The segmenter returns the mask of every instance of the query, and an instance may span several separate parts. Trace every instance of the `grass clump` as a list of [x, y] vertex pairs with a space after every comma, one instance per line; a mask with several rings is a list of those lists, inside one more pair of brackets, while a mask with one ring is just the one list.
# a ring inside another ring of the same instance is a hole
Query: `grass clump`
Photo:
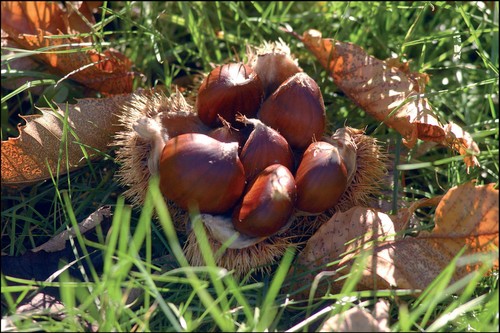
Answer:
[[[389, 200], [395, 209], [418, 199], [434, 197], [457, 185], [474, 179], [478, 185], [498, 182], [498, 4], [493, 2], [217, 2], [121, 2], [102, 2], [93, 31], [103, 47], [112, 46], [130, 58], [142, 76], [135, 87], [163, 87], [169, 92], [174, 84], [210, 70], [213, 65], [245, 58], [245, 44], [258, 45], [264, 41], [286, 40], [302, 68], [321, 86], [331, 129], [347, 126], [363, 128], [385, 146], [392, 158], [393, 190], [380, 200]], [[207, 266], [190, 267], [182, 251], [184, 236], [175, 233], [169, 213], [154, 182], [140, 211], [131, 209], [120, 194], [124, 191], [113, 178], [118, 168], [110, 151], [108, 156], [70, 174], [54, 176], [51, 180], [14, 192], [2, 187], [2, 253], [16, 257], [41, 244], [68, 227], [74, 226], [102, 205], [110, 205], [113, 213], [110, 232], [95, 242], [77, 235], [74, 247], [82, 249], [79, 260], [69, 263], [53, 281], [13, 280], [2, 275], [2, 314], [4, 322], [19, 330], [80, 331], [95, 329], [102, 331], [316, 331], [329, 316], [345, 312], [356, 305], [371, 309], [378, 298], [390, 302], [390, 329], [394, 331], [498, 331], [498, 270], [484, 277], [484, 271], [474, 272], [454, 284], [449, 284], [450, 273], [466, 259], [456, 259], [420, 296], [405, 290], [356, 291], [356, 271], [340, 293], [315, 294], [313, 281], [304, 283], [303, 290], [312, 290], [309, 299], [299, 300], [285, 287], [293, 282], [286, 279], [288, 268], [293, 265], [294, 253], [288, 251], [270, 275], [249, 275], [237, 281], [231, 272], [214, 265], [214, 259], [202, 230], [194, 226]], [[362, 46], [371, 55], [383, 60], [397, 55], [410, 62], [411, 70], [428, 73], [431, 78], [425, 93], [440, 120], [456, 122], [471, 134], [481, 150], [478, 158], [480, 166], [467, 172], [461, 157], [444, 148], [425, 149], [426, 143], [420, 142], [411, 150], [404, 149], [398, 134], [372, 118], [346, 98], [303, 45], [279, 29], [286, 24], [299, 33], [311, 27], [322, 31], [323, 35]], [[31, 80], [14, 89], [2, 88], [2, 140], [16, 136], [20, 115], [34, 114], [49, 101], [64, 102], [83, 97], [81, 87], [70, 79], [54, 86], [61, 77], [41, 71], [25, 73], [2, 69], [2, 80], [31, 76]], [[64, 307], [57, 312], [15, 313], [22, 301], [38, 290], [57, 290]], [[416, 214], [423, 224], [432, 225], [432, 211], [421, 209]], [[100, 257], [100, 275], [89, 259], [96, 255]], [[2, 65], [7, 67], [11, 58], [2, 56]], [[70, 272], [81, 272], [78, 281]], [[17, 57], [27, 56], [19, 49]]]

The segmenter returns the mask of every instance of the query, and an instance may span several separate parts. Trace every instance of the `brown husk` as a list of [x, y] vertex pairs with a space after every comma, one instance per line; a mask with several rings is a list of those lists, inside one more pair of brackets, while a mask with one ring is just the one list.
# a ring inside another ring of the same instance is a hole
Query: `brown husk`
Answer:
[[[161, 93], [156, 93], [145, 90], [137, 91], [131, 102], [124, 105], [119, 120], [125, 129], [117, 133], [113, 145], [119, 147], [116, 153], [116, 161], [121, 166], [116, 176], [119, 183], [128, 188], [122, 194], [130, 200], [132, 205], [136, 207], [142, 206], [146, 197], [149, 182], [151, 174], [148, 168], [148, 159], [151, 151], [152, 143], [140, 137], [133, 127], [136, 121], [144, 117], [148, 117], [162, 123], [163, 127], [167, 129], [168, 137], [173, 137], [183, 133], [194, 132], [207, 133], [209, 129], [201, 123], [193, 109], [178, 91], [168, 97]], [[180, 230], [184, 230], [189, 216], [172, 202], [168, 201], [169, 210], [175, 225]]]
[[[302, 247], [310, 236], [316, 232], [322, 224], [329, 220], [336, 211], [346, 211], [355, 206], [370, 206], [370, 200], [379, 192], [382, 179], [386, 172], [385, 164], [387, 160], [386, 154], [381, 151], [376, 139], [365, 135], [363, 130], [347, 127], [346, 132], [350, 135], [356, 146], [356, 160], [357, 168], [351, 184], [346, 190], [335, 207], [317, 215], [305, 215], [299, 211], [295, 211], [295, 218], [290, 227], [287, 231], [270, 237], [262, 242], [244, 249], [227, 249], [216, 258], [216, 264], [229, 270], [233, 270], [235, 275], [241, 277], [252, 271], [261, 272], [267, 272], [271, 269], [271, 265], [277, 262], [284, 254], [288, 246]], [[192, 231], [188, 237], [184, 249], [187, 258], [192, 265], [204, 265], [203, 257], [198, 247], [195, 235]], [[222, 244], [210, 236], [209, 231], [205, 228], [212, 249], [214, 253], [220, 249]], [[330, 138], [324, 138], [327, 142]]]
[[[376, 139], [365, 135], [363, 130], [347, 127], [345, 129], [356, 146], [356, 171], [352, 181], [335, 207], [318, 215], [306, 215], [296, 210], [294, 220], [289, 229], [245, 249], [227, 249], [216, 258], [217, 265], [233, 271], [235, 275], [241, 277], [254, 270], [264, 272], [270, 271], [272, 264], [278, 262], [288, 246], [302, 246], [313, 233], [337, 211], [345, 211], [354, 206], [369, 206], [372, 198], [379, 192], [386, 169], [386, 154], [381, 151]], [[148, 117], [162, 123], [171, 137], [186, 132], [208, 133], [209, 129], [200, 122], [193, 107], [177, 92], [168, 97], [162, 94], [140, 91], [132, 101], [124, 107], [120, 121], [126, 129], [116, 135], [114, 145], [118, 147], [116, 160], [121, 165], [117, 177], [118, 181], [128, 189], [123, 194], [135, 206], [140, 207], [144, 202], [150, 177], [147, 161], [151, 150], [151, 143], [139, 136], [132, 126], [139, 118]], [[175, 226], [180, 233], [188, 233], [187, 241], [184, 245], [184, 252], [191, 265], [205, 265], [193, 231], [188, 228], [189, 214], [178, 207], [170, 201], [166, 201]], [[206, 232], [214, 254], [223, 246]], [[325, 141], [332, 140], [328, 136]]]
[[[283, 255], [288, 247], [300, 245], [297, 241], [298, 236], [295, 236], [287, 232], [275, 235], [268, 238], [261, 242], [243, 249], [227, 249], [222, 253], [220, 253], [214, 258], [217, 265], [233, 272], [236, 277], [240, 278], [247, 274], [252, 272], [269, 273], [273, 264], [277, 263]], [[190, 232], [184, 247], [184, 252], [191, 265], [196, 266], [203, 266], [205, 263], [194, 232]], [[205, 228], [211, 249], [214, 254], [221, 248], [222, 244], [211, 236], [207, 229]]]

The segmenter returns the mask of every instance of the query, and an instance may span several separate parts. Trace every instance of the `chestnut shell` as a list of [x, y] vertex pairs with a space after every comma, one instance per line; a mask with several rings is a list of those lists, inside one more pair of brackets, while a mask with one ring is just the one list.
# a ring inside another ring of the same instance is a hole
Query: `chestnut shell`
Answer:
[[245, 176], [243, 166], [238, 156], [238, 143], [222, 143], [204, 134], [191, 133], [180, 135], [167, 141], [160, 157], [160, 189], [166, 198], [171, 200], [185, 210], [194, 208], [203, 213], [224, 213], [233, 207], [241, 197], [245, 186]]
[[293, 152], [285, 138], [275, 130], [256, 119], [250, 119], [254, 124], [254, 129], [250, 134], [240, 153], [240, 159], [244, 167], [247, 180], [251, 180], [259, 173], [267, 167], [273, 164], [280, 164], [288, 168], [293, 174], [295, 163]]
[[273, 164], [264, 169], [247, 187], [241, 202], [233, 211], [232, 220], [234, 228], [238, 231], [249, 236], [258, 237], [267, 237], [277, 232], [287, 223], [293, 212], [294, 205], [296, 198], [296, 188], [294, 178], [290, 171], [282, 165], [278, 164]]
[[199, 87], [196, 103], [196, 107], [199, 117], [203, 123], [211, 127], [222, 125], [219, 116], [235, 126], [239, 126], [235, 119], [237, 114], [241, 114], [251, 118], [255, 117], [262, 103], [264, 94], [263, 86], [256, 72], [248, 65], [241, 63], [231, 63], [219, 66], [212, 70]]
[[275, 92], [265, 100], [258, 114], [259, 119], [279, 132], [288, 142], [293, 149], [305, 149], [309, 144], [315, 140], [319, 140], [323, 135], [326, 127], [326, 113], [323, 98], [319, 87], [315, 81], [304, 72], [299, 72], [291, 77], [281, 84]]
[[297, 189], [297, 197], [296, 206], [299, 210], [310, 213], [320, 213], [335, 206], [346, 189], [347, 186], [348, 172], [343, 160], [336, 147], [326, 142], [320, 141], [310, 144], [304, 153], [301, 161], [297, 169], [295, 177]]

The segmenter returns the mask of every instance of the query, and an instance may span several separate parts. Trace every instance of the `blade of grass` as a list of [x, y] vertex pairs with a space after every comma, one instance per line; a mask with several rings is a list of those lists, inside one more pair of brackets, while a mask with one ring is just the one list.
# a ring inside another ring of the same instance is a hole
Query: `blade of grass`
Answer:
[[268, 328], [274, 320], [276, 320], [275, 316], [276, 312], [276, 307], [275, 302], [281, 288], [286, 277], [294, 257], [295, 252], [295, 248], [289, 247], [285, 252], [278, 268], [274, 275], [273, 279], [269, 288], [262, 303], [259, 317], [254, 329], [258, 331], [262, 331]]
[[[159, 219], [174, 255], [182, 267], [187, 268], [190, 266], [184, 255], [177, 236], [169, 213], [163, 198], [163, 196], [159, 190], [159, 182], [158, 177], [152, 177], [149, 188], [148, 195], [152, 196], [155, 208], [157, 212]], [[232, 321], [229, 321], [216, 304], [214, 300], [205, 289], [199, 279], [190, 269], [186, 269], [185, 273], [193, 287], [199, 296], [201, 301], [207, 309], [211, 313], [212, 317], [221, 330], [234, 331], [234, 327]]]

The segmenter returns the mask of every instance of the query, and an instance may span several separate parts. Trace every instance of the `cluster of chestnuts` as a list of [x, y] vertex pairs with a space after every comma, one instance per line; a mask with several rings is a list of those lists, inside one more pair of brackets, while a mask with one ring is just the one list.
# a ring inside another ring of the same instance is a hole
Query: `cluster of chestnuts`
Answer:
[[[218, 66], [205, 76], [189, 102], [178, 92], [168, 97], [158, 93], [138, 92], [131, 103], [125, 106], [120, 122], [126, 128], [116, 136], [117, 159], [122, 165], [118, 177], [120, 183], [128, 187], [124, 194], [135, 206], [144, 203], [151, 175], [159, 175], [160, 189], [167, 202], [177, 230], [188, 235], [183, 251], [192, 265], [203, 265], [203, 258], [190, 225], [192, 216], [200, 216], [214, 253], [225, 244], [223, 253], [216, 258], [217, 264], [235, 272], [240, 276], [257, 267], [264, 267], [278, 259], [290, 244], [298, 244], [300, 238], [309, 236], [337, 210], [365, 204], [369, 196], [374, 192], [384, 173], [383, 160], [375, 140], [363, 134], [363, 131], [346, 127], [337, 130], [331, 135], [327, 135], [325, 106], [319, 85], [299, 67], [286, 44], [282, 41], [275, 43], [266, 43], [258, 49], [247, 48], [248, 62], [230, 63]], [[191, 215], [192, 210], [201, 214]]]
[[258, 71], [243, 63], [229, 63], [214, 68], [205, 78], [198, 90], [196, 105], [197, 114], [201, 121], [212, 130], [207, 133], [184, 133], [166, 141], [159, 160], [160, 188], [165, 197], [185, 210], [196, 209], [201, 213], [216, 214], [230, 214], [234, 229], [245, 235], [253, 237], [268, 237], [285, 226], [295, 209], [306, 213], [317, 214], [333, 207], [347, 187], [349, 173], [342, 157], [336, 147], [322, 139], [326, 124], [325, 107], [320, 89], [315, 81], [307, 74], [298, 70], [289, 77], [277, 76], [271, 81], [266, 76], [265, 86]]

